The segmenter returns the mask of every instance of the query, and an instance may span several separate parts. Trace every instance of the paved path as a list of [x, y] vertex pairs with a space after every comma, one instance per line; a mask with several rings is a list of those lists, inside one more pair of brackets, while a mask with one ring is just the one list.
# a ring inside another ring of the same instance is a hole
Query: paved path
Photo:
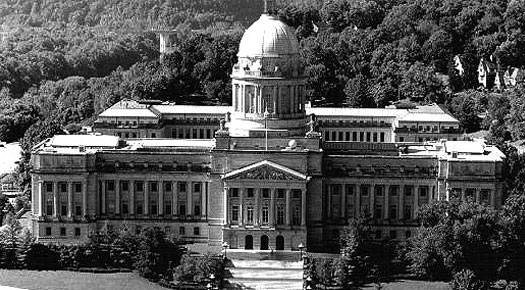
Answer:
[[281, 290], [302, 290], [302, 279], [303, 275], [302, 262], [296, 261], [255, 260], [237, 260], [233, 259], [231, 264], [227, 269], [227, 275], [230, 285], [229, 289]]

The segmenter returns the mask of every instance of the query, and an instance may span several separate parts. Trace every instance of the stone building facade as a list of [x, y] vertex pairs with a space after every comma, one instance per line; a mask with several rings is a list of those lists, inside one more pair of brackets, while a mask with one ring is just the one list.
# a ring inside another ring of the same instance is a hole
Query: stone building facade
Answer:
[[137, 232], [146, 227], [156, 227], [186, 241], [217, 245], [227, 242], [231, 248], [251, 250], [295, 250], [301, 242], [311, 250], [326, 250], [335, 245], [342, 230], [354, 219], [366, 215], [374, 221], [369, 233], [376, 239], [405, 240], [417, 229], [416, 214], [419, 207], [433, 200], [469, 198], [498, 207], [502, 204], [501, 176], [503, 155], [497, 148], [473, 141], [460, 141], [459, 122], [436, 105], [407, 108], [366, 109], [313, 108], [305, 103], [305, 81], [299, 62], [299, 48], [292, 29], [272, 15], [264, 14], [247, 31], [240, 44], [239, 59], [232, 72], [233, 106], [214, 107], [173, 105], [156, 102], [121, 101], [101, 114], [95, 124], [96, 135], [55, 136], [39, 144], [32, 151], [33, 232], [39, 241], [73, 243], [84, 241], [94, 232], [124, 228]]

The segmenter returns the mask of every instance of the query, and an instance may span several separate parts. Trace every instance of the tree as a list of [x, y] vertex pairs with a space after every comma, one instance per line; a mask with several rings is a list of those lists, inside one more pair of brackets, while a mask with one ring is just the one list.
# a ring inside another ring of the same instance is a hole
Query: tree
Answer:
[[461, 128], [462, 128], [468, 133], [475, 132], [480, 130], [482, 119], [478, 116], [482, 111], [479, 107], [479, 93], [475, 91], [466, 91], [466, 92], [455, 95], [450, 101], [447, 106], [451, 113], [459, 120]]

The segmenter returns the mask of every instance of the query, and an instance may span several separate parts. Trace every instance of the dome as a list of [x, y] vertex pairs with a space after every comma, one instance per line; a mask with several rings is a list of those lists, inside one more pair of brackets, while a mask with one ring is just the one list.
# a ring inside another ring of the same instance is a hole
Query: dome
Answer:
[[286, 55], [294, 55], [299, 53], [299, 45], [293, 28], [280, 21], [277, 16], [263, 14], [260, 18], [247, 29], [242, 38], [239, 48], [238, 57], [278, 57]]

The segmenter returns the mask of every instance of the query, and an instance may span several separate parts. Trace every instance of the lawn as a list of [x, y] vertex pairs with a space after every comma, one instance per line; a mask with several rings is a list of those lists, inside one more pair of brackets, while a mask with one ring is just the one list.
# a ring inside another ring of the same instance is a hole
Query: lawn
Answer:
[[[442, 282], [428, 282], [424, 281], [406, 280], [400, 280], [390, 283], [382, 283], [381, 285], [383, 290], [450, 290], [448, 283]], [[373, 285], [366, 285], [368, 286], [362, 289], [370, 290], [375, 289]]]
[[3, 286], [7, 286], [33, 290], [89, 290], [100, 289], [123, 290], [165, 290], [167, 289], [150, 282], [135, 273], [122, 273], [100, 274], [87, 273], [64, 271], [41, 271], [19, 270], [6, 270], [0, 269], [0, 290]]

